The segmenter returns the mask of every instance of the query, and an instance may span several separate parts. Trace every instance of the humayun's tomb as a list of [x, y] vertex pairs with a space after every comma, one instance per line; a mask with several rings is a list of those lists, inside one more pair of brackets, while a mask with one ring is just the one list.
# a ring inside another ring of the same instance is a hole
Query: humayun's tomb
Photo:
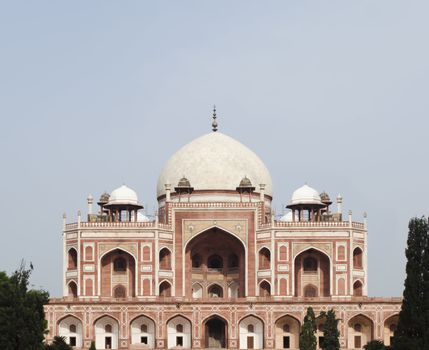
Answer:
[[[329, 195], [304, 185], [293, 193], [284, 216], [276, 220], [271, 207], [273, 189], [270, 173], [256, 154], [237, 141], [217, 131], [216, 114], [213, 115], [213, 132], [196, 139], [176, 152], [165, 165], [159, 177], [157, 188], [158, 211], [153, 220], [143, 215], [136, 192], [124, 185], [100, 197], [95, 211], [91, 195], [87, 198], [88, 212], [84, 217], [79, 212], [77, 222], [67, 223], [64, 215], [63, 238], [63, 298], [51, 300], [45, 309], [49, 332], [46, 340], [51, 341], [55, 335], [64, 336], [69, 344], [77, 348], [88, 348], [93, 340], [97, 349], [194, 349], [218, 348], [241, 349], [298, 349], [300, 329], [307, 307], [312, 306], [316, 313], [333, 308], [341, 320], [339, 324], [341, 348], [360, 349], [371, 339], [382, 339], [388, 346], [397, 322], [401, 304], [401, 298], [372, 298], [367, 296], [367, 224], [365, 213], [362, 222], [353, 221], [351, 212], [343, 213], [341, 196], [336, 196], [334, 209]], [[323, 339], [323, 322], [318, 320], [317, 331], [318, 345]]]

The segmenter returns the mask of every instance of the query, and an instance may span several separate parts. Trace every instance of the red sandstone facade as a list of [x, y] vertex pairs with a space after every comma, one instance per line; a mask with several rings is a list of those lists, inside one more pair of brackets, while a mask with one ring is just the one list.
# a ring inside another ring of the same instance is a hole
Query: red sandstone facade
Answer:
[[[233, 349], [298, 349], [299, 332], [307, 307], [312, 306], [317, 313], [333, 308], [341, 320], [339, 325], [341, 347], [345, 349], [361, 348], [371, 339], [382, 339], [388, 344], [395, 328], [400, 308], [400, 298], [367, 298], [367, 229], [366, 218], [361, 222], [353, 222], [351, 214], [343, 221], [340, 209], [336, 215], [329, 213], [329, 205], [292, 201], [291, 221], [275, 220], [271, 212], [271, 196], [265, 193], [263, 184], [256, 191], [245, 184], [234, 190], [211, 191], [194, 189], [183, 183], [172, 192], [166, 183], [166, 193], [158, 197], [159, 211], [154, 221], [137, 221], [138, 202], [116, 200], [100, 201], [100, 212], [95, 216], [89, 208], [88, 220], [83, 220], [79, 214], [77, 223], [64, 224], [64, 298], [51, 300], [45, 311], [49, 326], [48, 342], [56, 335], [62, 335], [77, 348], [88, 348], [94, 340], [98, 349], [228, 348]], [[323, 320], [318, 320], [318, 339], [323, 342]], [[211, 200], [218, 194], [219, 200]]]

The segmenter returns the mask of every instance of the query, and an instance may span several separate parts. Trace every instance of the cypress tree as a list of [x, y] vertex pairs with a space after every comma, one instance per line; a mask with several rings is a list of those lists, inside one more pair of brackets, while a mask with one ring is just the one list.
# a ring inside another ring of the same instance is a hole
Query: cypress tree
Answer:
[[424, 276], [428, 277], [423, 262], [428, 259], [424, 257], [428, 242], [428, 221], [423, 217], [421, 218], [414, 218], [409, 221], [409, 231], [407, 243], [406, 256], [407, 257], [405, 286], [403, 294], [403, 300], [399, 318], [398, 326], [393, 339], [393, 350], [427, 349], [429, 344], [424, 345], [424, 335], [429, 324], [425, 324], [425, 319], [424, 306], [425, 302], [424, 297], [424, 286], [425, 288]]
[[423, 306], [424, 322], [425, 322], [423, 338], [424, 345], [426, 349], [429, 349], [429, 223], [426, 221], [426, 239], [424, 252], [423, 257]]
[[340, 334], [338, 330], [338, 325], [339, 319], [336, 319], [335, 311], [332, 309], [327, 312], [322, 312], [321, 315], [325, 320], [323, 331], [324, 335], [324, 339], [323, 344], [320, 345], [323, 350], [340, 350], [339, 336]]
[[315, 315], [313, 309], [310, 307], [308, 307], [307, 311], [302, 328], [301, 329], [299, 343], [299, 350], [316, 350], [317, 340], [315, 335], [316, 327]]

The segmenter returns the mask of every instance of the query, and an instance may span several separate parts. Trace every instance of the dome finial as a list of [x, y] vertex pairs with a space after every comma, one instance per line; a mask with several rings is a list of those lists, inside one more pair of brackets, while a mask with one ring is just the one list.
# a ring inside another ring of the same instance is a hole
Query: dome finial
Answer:
[[213, 114], [212, 116], [213, 120], [212, 125], [212, 129], [215, 133], [218, 129], [218, 124], [216, 120], [217, 116], [216, 115], [216, 107], [214, 104], [213, 109]]

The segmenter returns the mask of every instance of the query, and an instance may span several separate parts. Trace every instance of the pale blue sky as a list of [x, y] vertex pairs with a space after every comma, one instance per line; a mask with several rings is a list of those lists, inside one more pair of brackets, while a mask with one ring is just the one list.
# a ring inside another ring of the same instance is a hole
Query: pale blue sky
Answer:
[[428, 187], [429, 31], [429, 1], [299, 1], [136, 1], [0, 2], [0, 186], [1, 245], [0, 268], [11, 272], [23, 258], [34, 263], [33, 283], [48, 289], [54, 297], [61, 294], [61, 216], [64, 211], [74, 221], [78, 208], [85, 211], [87, 194], [91, 193], [97, 198], [103, 190], [111, 191], [124, 182], [136, 190], [151, 214], [156, 203], [155, 193], [157, 177], [164, 163], [180, 146], [209, 131], [212, 104], [217, 104], [220, 130], [247, 145], [264, 160], [273, 177], [275, 206], [279, 212], [294, 190], [306, 182], [320, 191], [325, 190], [334, 198], [340, 192], [344, 198], [344, 213], [352, 209], [356, 220], [362, 220], [362, 213], [367, 210], [369, 225], [369, 295], [401, 296], [405, 266], [404, 252], [409, 217], [427, 214], [429, 191]]

